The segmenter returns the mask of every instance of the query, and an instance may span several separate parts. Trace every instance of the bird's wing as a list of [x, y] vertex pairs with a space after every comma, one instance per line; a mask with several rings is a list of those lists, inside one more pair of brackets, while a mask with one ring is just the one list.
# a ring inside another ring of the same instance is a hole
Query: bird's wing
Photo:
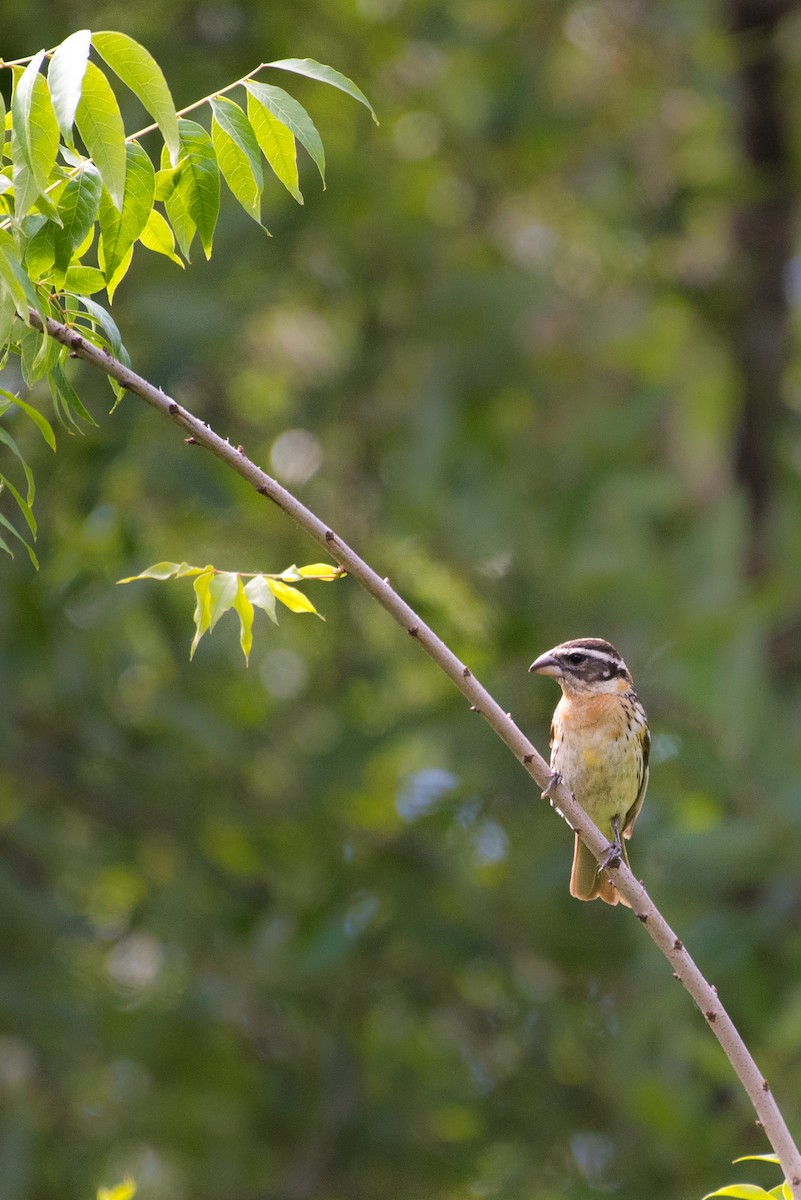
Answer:
[[639, 789], [634, 803], [626, 816], [623, 835], [630, 839], [635, 822], [643, 803], [649, 779], [649, 759], [651, 739], [649, 729], [644, 726], [642, 738], [642, 770]]

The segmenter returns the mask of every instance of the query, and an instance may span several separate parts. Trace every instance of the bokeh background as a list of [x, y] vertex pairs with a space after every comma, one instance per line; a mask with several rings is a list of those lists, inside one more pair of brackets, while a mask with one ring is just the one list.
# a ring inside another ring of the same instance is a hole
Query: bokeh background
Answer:
[[[142, 251], [113, 305], [134, 364], [279, 476], [397, 585], [544, 749], [556, 688], [526, 671], [534, 655], [568, 636], [605, 635], [622, 649], [650, 713], [654, 739], [650, 793], [632, 844], [632, 863], [730, 1007], [795, 1130], [801, 1131], [801, 369], [795, 349], [801, 282], [796, 233], [801, 97], [801, 6], [794, 0], [324, 0], [5, 3], [2, 56], [29, 54], [84, 26], [125, 30], [157, 55], [181, 106], [272, 58], [308, 55], [344, 70], [371, 96], [382, 126], [344, 95], [302, 79], [275, 78], [309, 106], [328, 150], [328, 190], [304, 158], [302, 209], [273, 181], [264, 197], [269, 239], [228, 198], [210, 264], [200, 254], [187, 272]], [[110, 415], [106, 384], [76, 365], [74, 379], [99, 428], [61, 440], [54, 458], [26, 422], [17, 431], [37, 469], [41, 572], [21, 557], [0, 563], [0, 1192], [5, 1200], [83, 1200], [130, 1171], [144, 1200], [460, 1200], [464, 1198], [689, 1200], [733, 1178], [732, 1157], [769, 1149], [705, 1024], [631, 915], [567, 896], [571, 837], [515, 762], [413, 644], [350, 580], [312, 591], [328, 621], [286, 614], [278, 630], [263, 621], [246, 671], [229, 616], [188, 663], [193, 601], [189, 584], [114, 584], [163, 558], [265, 571], [321, 557], [297, 529], [132, 397]], [[750, 1177], [772, 1187], [776, 1171], [753, 1163]]]

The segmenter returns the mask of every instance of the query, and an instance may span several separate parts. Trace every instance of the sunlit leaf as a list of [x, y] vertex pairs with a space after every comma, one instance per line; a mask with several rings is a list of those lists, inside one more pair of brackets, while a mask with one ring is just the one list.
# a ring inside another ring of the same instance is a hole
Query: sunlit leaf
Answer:
[[311, 613], [320, 616], [315, 607], [305, 594], [280, 580], [268, 579], [268, 586], [278, 600], [295, 613]]
[[97, 1200], [133, 1200], [137, 1190], [136, 1185], [132, 1179], [128, 1178], [120, 1184], [110, 1188], [102, 1187], [97, 1190]]
[[158, 210], [152, 209], [146, 225], [139, 238], [140, 243], [149, 250], [164, 255], [183, 269], [184, 265], [183, 261], [175, 252], [175, 240], [173, 232], [168, 222]]
[[729, 1197], [735, 1200], [770, 1200], [770, 1193], [757, 1185], [742, 1183], [727, 1186], [706, 1195], [702, 1200], [710, 1200], [714, 1197]]
[[100, 31], [92, 34], [92, 43], [98, 52], [117, 75], [134, 93], [159, 126], [173, 164], [177, 163], [179, 151], [178, 121], [172, 95], [161, 68], [149, 52], [139, 43], [124, 33], [113, 31]]
[[166, 208], [182, 251], [188, 259], [194, 229], [197, 228], [207, 258], [211, 256], [212, 241], [220, 206], [220, 173], [214, 148], [210, 136], [202, 126], [190, 120], [180, 120], [179, 125], [182, 162], [173, 193], [166, 203]]
[[117, 209], [122, 209], [125, 187], [126, 158], [125, 131], [117, 100], [103, 72], [90, 60], [86, 66], [81, 98], [76, 111], [76, 124], [82, 138]]
[[93, 164], [87, 163], [83, 169], [68, 182], [59, 201], [59, 211], [63, 225], [54, 229], [55, 266], [60, 285], [69, 266], [75, 249], [82, 243], [91, 229], [98, 214], [101, 192], [101, 179], [98, 171]]
[[328, 84], [346, 93], [368, 108], [376, 125], [380, 123], [370, 102], [358, 86], [351, 80], [338, 71], [331, 67], [308, 58], [299, 59], [289, 58], [268, 63], [267, 66], [280, 69], [302, 75]]
[[57, 157], [59, 138], [59, 129], [46, 81], [40, 71], [45, 51], [40, 51], [31, 61], [16, 81], [11, 103], [11, 110], [13, 122], [13, 138], [17, 140], [22, 159], [31, 172], [38, 191], [43, 191], [48, 183]]
[[260, 223], [260, 198], [263, 186], [260, 149], [256, 137], [245, 114], [239, 106], [224, 97], [212, 99], [212, 140], [221, 172], [233, 194], [248, 214]]
[[275, 174], [299, 204], [303, 204], [303, 198], [299, 188], [299, 181], [295, 138], [291, 131], [268, 110], [249, 90], [247, 96], [247, 114], [260, 148]]
[[305, 108], [296, 100], [280, 88], [250, 80], [246, 84], [247, 90], [270, 112], [284, 125], [288, 128], [307, 150], [319, 170], [323, 183], [325, 182], [325, 156], [322, 142], [318, 132]]
[[252, 630], [254, 615], [254, 606], [249, 598], [241, 576], [239, 575], [236, 595], [233, 606], [239, 617], [240, 623], [240, 646], [248, 664], [253, 641]]
[[210, 627], [211, 615], [211, 598], [210, 589], [214, 574], [214, 568], [209, 566], [201, 574], [196, 577], [193, 585], [196, 597], [196, 604], [194, 614], [195, 632], [190, 651], [190, 661], [193, 657], [200, 640]]
[[81, 296], [90, 296], [103, 290], [107, 286], [105, 274], [97, 268], [78, 264], [68, 269], [64, 282], [64, 286], [71, 291]]
[[341, 567], [335, 564], [318, 563], [308, 565], [298, 568], [299, 575], [303, 578], [312, 578], [322, 581], [332, 581], [343, 577], [345, 573]]
[[233, 606], [237, 593], [239, 576], [233, 573], [227, 572], [217, 572], [209, 584], [209, 631], [213, 631], [221, 616]]
[[124, 198], [121, 211], [116, 208], [105, 189], [101, 197], [99, 211], [101, 238], [99, 252], [102, 268], [110, 282], [114, 279], [119, 267], [146, 226], [152, 209], [155, 189], [155, 171], [149, 157], [137, 142], [129, 142], [126, 148], [127, 166]]
[[264, 610], [272, 621], [277, 624], [276, 600], [274, 592], [270, 588], [268, 580], [262, 575], [258, 575], [250, 579], [244, 588], [245, 593], [251, 604]]
[[77, 108], [80, 98], [91, 42], [91, 31], [84, 29], [71, 34], [54, 50], [48, 69], [48, 82], [51, 98], [61, 135], [70, 147], [73, 143], [73, 127]]

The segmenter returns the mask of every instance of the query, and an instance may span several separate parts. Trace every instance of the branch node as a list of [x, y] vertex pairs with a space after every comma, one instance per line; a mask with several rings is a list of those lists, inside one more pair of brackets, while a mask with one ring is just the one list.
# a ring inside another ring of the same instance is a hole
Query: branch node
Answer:
[[196, 439], [191, 436], [186, 437], [183, 442], [187, 445], [193, 445], [197, 444]]
[[327, 542], [331, 543], [336, 541], [336, 536], [332, 529], [327, 529], [325, 533], [325, 538]]
[[391, 583], [390, 578], [391, 577], [387, 576], [383, 578], [383, 582], [387, 587], [391, 587]]
[[244, 455], [245, 451], [244, 452], [244, 447], [240, 444], [238, 444], [236, 448], [237, 453], [241, 455]]
[[673, 978], [679, 981], [681, 977], [678, 973], [674, 971], [672, 974]]
[[419, 631], [419, 626], [413, 626], [408, 629], [409, 635], [414, 638], [418, 637]]
[[168, 407], [168, 411], [169, 415], [173, 416], [179, 412], [179, 406], [174, 402], [170, 402]]
[[469, 668], [465, 666], [462, 673], [464, 678], [470, 678], [472, 673]]
[[710, 1024], [714, 1024], [717, 1018], [717, 1014], [710, 1010], [705, 1013], [706, 1018]]
[[762, 1090], [766, 1093], [770, 1091], [770, 1087], [767, 1080], [763, 1079], [762, 1084]]
[[647, 923], [649, 918], [647, 913], [637, 913], [636, 915], [638, 920], [643, 924]]
[[673, 950], [680, 951], [684, 949], [683, 944], [680, 939], [676, 938], [673, 945]]
[[68, 344], [72, 347], [72, 349], [77, 351], [85, 349], [85, 343], [83, 337], [76, 333], [71, 333], [68, 340]]
[[474, 705], [470, 705], [470, 711], [473, 712], [479, 712], [478, 708]]
[[522, 762], [525, 766], [533, 762], [534, 758], [534, 754], [528, 753], [523, 756]]
[[264, 496], [270, 496], [270, 490], [267, 485], [263, 485], [256, 488], [257, 493]]

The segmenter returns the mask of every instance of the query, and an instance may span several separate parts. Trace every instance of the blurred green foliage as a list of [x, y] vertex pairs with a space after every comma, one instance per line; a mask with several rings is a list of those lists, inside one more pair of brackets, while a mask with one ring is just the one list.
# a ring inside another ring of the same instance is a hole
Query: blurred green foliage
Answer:
[[[351, 581], [309, 592], [328, 623], [288, 620], [262, 633], [244, 670], [234, 622], [203, 641], [191, 666], [185, 596], [170, 588], [114, 588], [114, 581], [159, 560], [210, 562], [226, 570], [276, 571], [312, 550], [292, 525], [130, 397], [109, 417], [105, 382], [76, 367], [73, 377], [100, 428], [61, 441], [55, 461], [32, 427], [17, 432], [38, 472], [39, 575], [21, 558], [1, 565], [0, 890], [0, 1190], [5, 1200], [78, 1199], [109, 1179], [134, 1176], [141, 1200], [578, 1197], [609, 1191], [625, 1200], [684, 1200], [717, 1186], [734, 1154], [767, 1149], [718, 1046], [631, 915], [567, 896], [571, 839], [513, 761], [418, 650]], [[275, 183], [264, 204], [269, 240], [232, 203], [224, 210], [212, 260], [184, 272], [147, 256], [135, 262], [113, 305], [135, 366], [277, 474], [399, 587], [544, 748], [556, 690], [525, 672], [535, 654], [567, 636], [604, 635], [623, 650], [651, 716], [654, 744], [650, 791], [632, 846], [634, 867], [722, 994], [795, 1129], [801, 1127], [800, 499], [799, 364], [789, 366], [771, 526], [771, 568], [756, 582], [743, 572], [749, 513], [730, 466], [739, 381], [725, 322], [732, 277], [730, 222], [743, 187], [731, 42], [716, 4], [547, 0], [286, 0], [53, 6], [37, 0], [4, 15], [4, 57], [28, 54], [84, 25], [123, 29], [161, 62], [180, 106], [271, 58], [307, 55], [341, 68], [369, 94], [382, 123], [331, 90], [313, 97], [329, 168], [325, 194], [303, 161], [303, 210]], [[799, 88], [801, 21], [793, 12], [780, 29], [789, 95]]]

